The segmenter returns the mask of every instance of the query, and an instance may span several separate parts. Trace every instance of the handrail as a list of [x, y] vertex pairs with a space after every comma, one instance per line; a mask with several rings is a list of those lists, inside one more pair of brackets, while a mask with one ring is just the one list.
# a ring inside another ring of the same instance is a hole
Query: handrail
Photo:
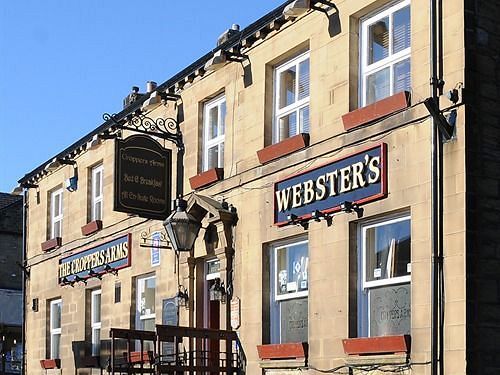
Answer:
[[[173, 374], [171, 373], [198, 372], [236, 374], [240, 375], [245, 374], [247, 359], [237, 332], [226, 330], [160, 325], [156, 325], [156, 332], [114, 328], [110, 328], [111, 346], [111, 357], [108, 371], [112, 373], [124, 371], [128, 373]], [[133, 361], [129, 358], [136, 358], [137, 354], [132, 349], [136, 341], [140, 341], [140, 351], [142, 360], [144, 351], [144, 341], [152, 341], [154, 345], [151, 362], [145, 360]], [[126, 352], [116, 353], [116, 340], [126, 340], [127, 346]]]

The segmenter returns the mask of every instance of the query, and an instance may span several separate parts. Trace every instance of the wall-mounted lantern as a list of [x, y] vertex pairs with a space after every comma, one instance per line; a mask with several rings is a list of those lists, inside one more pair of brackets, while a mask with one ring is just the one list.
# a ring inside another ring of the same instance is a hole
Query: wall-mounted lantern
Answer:
[[209, 297], [210, 301], [219, 301], [223, 303], [225, 303], [227, 294], [224, 284], [225, 283], [219, 279], [221, 278], [216, 278], [215, 280], [214, 278], [214, 283], [210, 288], [209, 293]]

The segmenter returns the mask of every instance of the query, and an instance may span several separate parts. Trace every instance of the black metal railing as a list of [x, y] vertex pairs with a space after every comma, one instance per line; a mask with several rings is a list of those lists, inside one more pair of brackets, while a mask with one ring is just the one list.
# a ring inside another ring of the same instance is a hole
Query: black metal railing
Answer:
[[111, 349], [108, 370], [111, 374], [171, 374], [178, 375], [187, 373], [206, 374], [223, 374], [241, 375], [245, 374], [246, 364], [246, 357], [236, 332], [223, 330], [161, 325], [156, 325], [156, 332], [142, 331], [112, 328], [110, 332], [111, 342]]

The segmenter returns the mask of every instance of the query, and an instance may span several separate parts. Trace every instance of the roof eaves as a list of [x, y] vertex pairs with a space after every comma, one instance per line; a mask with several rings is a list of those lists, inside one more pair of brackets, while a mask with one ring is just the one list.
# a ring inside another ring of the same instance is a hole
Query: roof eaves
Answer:
[[[295, 0], [287, 0], [281, 5], [246, 27], [239, 33], [233, 36], [221, 45], [213, 49], [157, 87], [157, 91], [164, 91], [173, 90], [176, 84], [199, 69], [203, 68], [206, 62], [212, 57], [214, 53], [222, 49], [226, 50], [238, 46], [242, 40], [251, 36], [271, 22], [282, 17], [283, 8]], [[62, 158], [85, 146], [96, 134], [102, 133], [110, 129], [114, 124], [110, 121], [106, 121], [93, 130], [62, 151], [19, 179], [17, 183], [21, 184], [33, 180], [39, 174], [44, 171], [45, 165], [55, 158]], [[142, 97], [116, 114], [116, 118], [120, 120], [133, 113], [142, 106], [143, 102], [147, 100], [150, 95], [148, 94]]]

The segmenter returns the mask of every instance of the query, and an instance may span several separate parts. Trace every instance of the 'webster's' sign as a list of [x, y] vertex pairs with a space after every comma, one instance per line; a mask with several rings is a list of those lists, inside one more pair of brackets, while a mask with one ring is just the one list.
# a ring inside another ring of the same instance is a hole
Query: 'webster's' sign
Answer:
[[83, 279], [89, 278], [92, 270], [93, 276], [106, 273], [106, 267], [115, 270], [130, 266], [131, 252], [130, 253], [131, 234], [126, 235], [100, 245], [66, 257], [59, 260], [59, 268], [58, 275], [60, 284], [65, 277], [67, 282], [73, 282], [77, 276]]
[[290, 177], [275, 183], [274, 212], [274, 224], [283, 225], [288, 222], [287, 217], [292, 214], [300, 218], [310, 217], [311, 213], [317, 210], [327, 213], [339, 210], [340, 205], [344, 202], [363, 203], [384, 197], [386, 193], [387, 162], [386, 157], [386, 143], [377, 146]]

